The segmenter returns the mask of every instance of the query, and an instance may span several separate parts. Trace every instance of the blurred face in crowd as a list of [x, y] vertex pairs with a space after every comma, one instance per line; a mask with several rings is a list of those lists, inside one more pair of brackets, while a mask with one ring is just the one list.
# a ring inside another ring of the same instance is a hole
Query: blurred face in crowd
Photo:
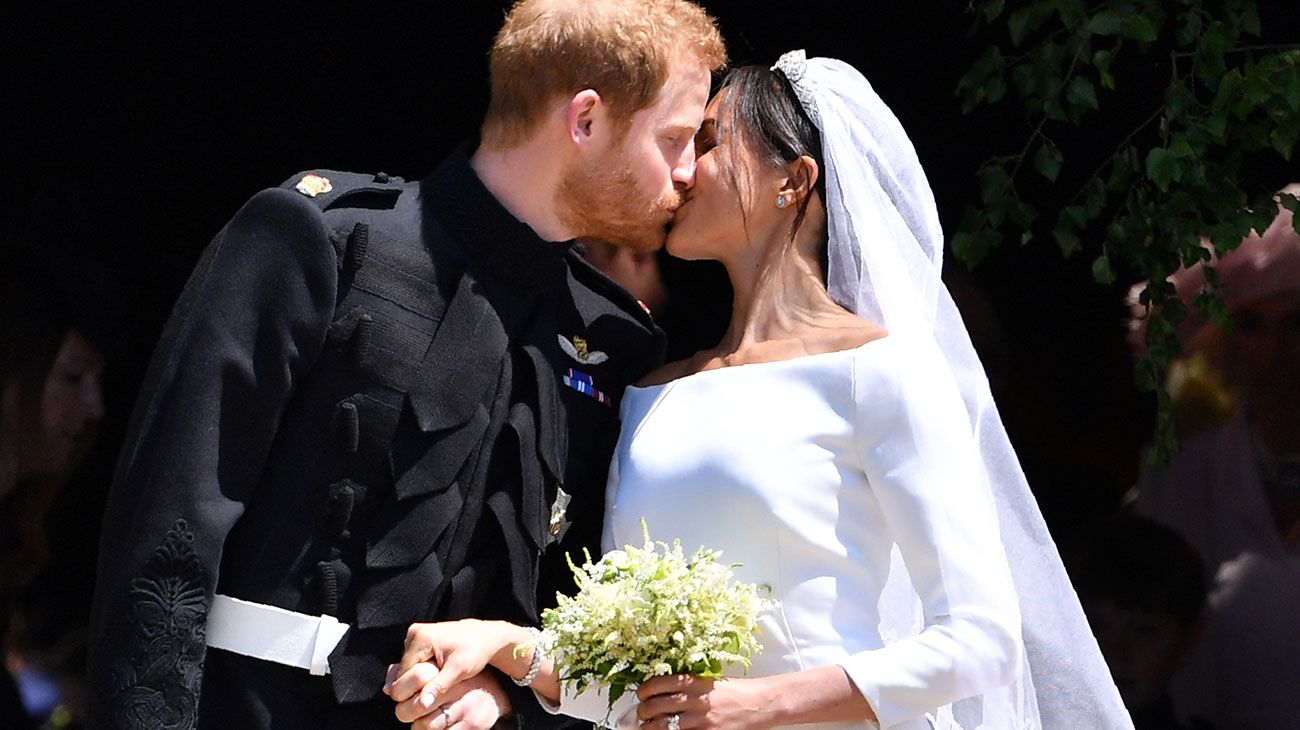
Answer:
[[695, 164], [694, 136], [702, 120], [709, 89], [710, 73], [701, 63], [682, 60], [677, 63], [654, 104], [632, 114], [630, 119], [622, 120], [601, 150], [576, 161], [563, 178], [556, 205], [561, 219], [571, 231], [642, 252], [653, 251], [663, 245], [672, 218], [686, 189], [693, 183]]
[[1091, 626], [1123, 700], [1130, 713], [1151, 707], [1161, 698], [1173, 673], [1182, 662], [1193, 644], [1195, 629], [1167, 612], [1134, 607], [1124, 607], [1109, 599], [1085, 599], [1084, 606]]
[[25, 472], [46, 476], [65, 476], [77, 463], [92, 443], [103, 415], [101, 380], [104, 364], [103, 356], [77, 331], [69, 331], [64, 337], [40, 392], [39, 413], [26, 420], [24, 432], [20, 437], [22, 459]]
[[1285, 408], [1300, 417], [1300, 367], [1300, 290], [1276, 295], [1240, 307], [1233, 312], [1234, 329], [1229, 338], [1230, 365], [1240, 390], [1252, 408]]

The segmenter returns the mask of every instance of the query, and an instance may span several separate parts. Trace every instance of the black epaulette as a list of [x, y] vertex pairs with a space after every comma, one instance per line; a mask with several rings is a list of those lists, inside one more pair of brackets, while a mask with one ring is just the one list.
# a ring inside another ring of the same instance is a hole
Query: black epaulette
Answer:
[[391, 209], [395, 205], [405, 183], [403, 178], [382, 173], [368, 174], [329, 170], [309, 170], [294, 175], [278, 187], [298, 192], [324, 211], [340, 208], [361, 208], [379, 210]]

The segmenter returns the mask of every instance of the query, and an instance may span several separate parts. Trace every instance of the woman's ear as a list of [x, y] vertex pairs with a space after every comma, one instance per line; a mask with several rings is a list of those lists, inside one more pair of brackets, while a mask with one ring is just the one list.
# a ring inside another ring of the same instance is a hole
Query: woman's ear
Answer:
[[787, 196], [794, 202], [800, 203], [811, 194], [819, 177], [820, 171], [817, 162], [807, 154], [786, 165], [786, 172], [787, 176], [781, 183], [780, 195]]

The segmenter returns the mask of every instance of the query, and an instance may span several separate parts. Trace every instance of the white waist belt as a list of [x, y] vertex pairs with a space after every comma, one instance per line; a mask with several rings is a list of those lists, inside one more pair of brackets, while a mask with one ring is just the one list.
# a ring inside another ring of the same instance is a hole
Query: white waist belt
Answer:
[[328, 657], [350, 627], [327, 615], [311, 616], [276, 607], [216, 594], [208, 615], [206, 630], [206, 645], [243, 655], [309, 670], [311, 675], [322, 676], [329, 673]]

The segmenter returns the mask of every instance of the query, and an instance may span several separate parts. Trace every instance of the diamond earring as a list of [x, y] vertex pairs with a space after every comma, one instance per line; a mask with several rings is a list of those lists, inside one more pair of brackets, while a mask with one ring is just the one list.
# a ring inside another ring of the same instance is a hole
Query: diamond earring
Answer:
[[783, 209], [787, 204], [787, 200], [786, 196], [782, 195], [778, 195], [776, 199], [776, 207], [779, 209]]

